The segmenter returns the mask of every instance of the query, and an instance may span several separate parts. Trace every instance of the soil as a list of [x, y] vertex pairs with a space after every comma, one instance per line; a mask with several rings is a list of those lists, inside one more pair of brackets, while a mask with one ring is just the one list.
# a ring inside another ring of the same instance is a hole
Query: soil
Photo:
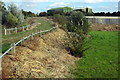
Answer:
[[66, 51], [64, 43], [65, 39], [65, 37], [66, 33], [61, 29], [58, 29], [58, 31], [55, 31], [55, 30], [49, 33], [42, 35], [39, 38], [39, 35], [35, 37], [33, 38], [35, 39], [29, 39], [25, 41], [20, 45], [16, 47], [16, 52], [14, 53], [12, 53], [3, 57], [2, 62], [2, 77], [5, 78], [64, 78], [69, 77], [67, 76], [71, 74], [70, 73], [69, 69], [74, 65], [74, 61], [80, 59], [73, 56], [71, 56], [67, 50]]
[[[10, 54], [3, 57], [2, 62], [2, 77], [5, 78], [67, 78], [70, 73], [70, 68], [74, 65], [74, 61], [78, 60], [80, 58], [75, 57], [69, 54], [71, 53], [67, 51], [64, 44], [65, 40], [66, 33], [61, 29], [58, 29], [58, 31], [55, 31], [55, 30], [49, 33], [42, 35], [39, 38], [39, 35], [35, 37], [33, 38], [35, 39], [29, 39], [25, 41], [20, 45], [16, 47], [16, 51], [14, 54], [13, 52]], [[103, 31], [119, 31], [120, 29], [120, 25], [107, 25], [99, 24], [101, 25], [95, 24], [93, 25], [92, 25], [90, 29], [92, 30]], [[48, 20], [50, 19], [45, 19]]]
[[115, 24], [117, 25], [113, 24], [111, 25], [99, 24], [94, 24], [91, 26], [91, 30], [104, 31], [120, 31], [120, 25], [119, 25]]

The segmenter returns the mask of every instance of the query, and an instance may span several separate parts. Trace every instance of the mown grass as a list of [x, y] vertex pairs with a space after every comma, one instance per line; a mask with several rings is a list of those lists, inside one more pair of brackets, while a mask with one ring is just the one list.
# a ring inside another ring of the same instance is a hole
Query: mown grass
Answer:
[[52, 23], [49, 21], [43, 20], [45, 19], [38, 18], [37, 17], [36, 22], [38, 22], [42, 24], [38, 25], [34, 28], [30, 30], [22, 32], [18, 32], [17, 34], [5, 35], [2, 36], [3, 40], [2, 41], [2, 52], [6, 52], [5, 51], [10, 48], [10, 44], [13, 43], [14, 43], [26, 36], [27, 36], [33, 33], [37, 32], [41, 30], [46, 30], [51, 28], [52, 27]]
[[79, 59], [81, 60], [76, 61], [76, 66], [74, 70], [73, 68], [72, 72], [71, 70], [73, 77], [82, 78], [117, 78], [118, 76], [118, 32], [114, 32], [100, 31], [93, 31], [89, 33], [91, 36], [91, 37], [85, 39], [91, 42], [87, 43], [87, 46], [90, 46], [90, 49], [86, 50], [83, 57], [81, 58]]

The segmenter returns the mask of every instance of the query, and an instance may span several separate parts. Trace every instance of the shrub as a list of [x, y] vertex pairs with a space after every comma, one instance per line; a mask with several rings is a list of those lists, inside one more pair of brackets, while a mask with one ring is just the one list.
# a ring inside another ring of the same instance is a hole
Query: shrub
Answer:
[[13, 16], [10, 12], [7, 14], [7, 23], [9, 26], [13, 26], [13, 27], [17, 25], [18, 21], [17, 17]]
[[89, 30], [89, 27], [90, 25], [84, 15], [80, 12], [75, 12], [71, 14], [72, 15], [68, 17], [67, 20], [66, 26], [64, 28], [68, 35], [68, 39], [67, 46], [69, 50], [70, 50], [73, 55], [78, 56], [83, 56], [83, 52], [87, 49], [84, 48], [85, 40], [84, 40]]
[[38, 15], [42, 17], [43, 16], [47, 16], [47, 13], [46, 12], [42, 12]]
[[21, 9], [20, 11], [15, 4], [10, 4], [8, 7], [8, 11], [12, 13], [12, 15], [14, 15], [18, 20], [18, 25], [22, 24], [24, 20], [24, 16]]
[[53, 17], [53, 21], [58, 23], [63, 26], [66, 24], [66, 17], [62, 15], [58, 14], [55, 14]]

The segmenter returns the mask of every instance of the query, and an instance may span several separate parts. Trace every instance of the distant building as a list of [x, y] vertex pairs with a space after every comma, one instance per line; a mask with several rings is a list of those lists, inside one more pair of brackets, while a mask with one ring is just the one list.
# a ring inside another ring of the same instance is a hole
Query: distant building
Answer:
[[79, 11], [87, 13], [92, 13], [92, 9], [90, 8], [82, 8], [78, 9], [74, 9], [74, 11]]
[[92, 9], [90, 8], [84, 8], [83, 11], [87, 13], [92, 13]]
[[48, 13], [51, 12], [49, 13], [54, 12], [61, 12], [59, 11], [64, 12], [68, 12], [73, 11], [73, 9], [69, 7], [61, 7], [59, 8], [53, 8], [49, 10], [47, 10]]
[[65, 11], [62, 9], [50, 9], [52, 10], [47, 10], [47, 13], [52, 13], [61, 12]]
[[86, 13], [92, 13], [92, 9], [90, 8], [80, 8], [74, 9], [70, 7], [60, 7], [58, 8], [54, 8], [47, 10], [47, 13], [48, 15], [61, 14], [74, 11], [80, 11]]

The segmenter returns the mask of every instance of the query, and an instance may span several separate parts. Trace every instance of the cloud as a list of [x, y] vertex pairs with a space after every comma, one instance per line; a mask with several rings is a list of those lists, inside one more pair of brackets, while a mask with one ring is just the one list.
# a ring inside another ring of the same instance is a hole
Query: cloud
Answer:
[[50, 8], [45, 9], [48, 10], [52, 8]]
[[1, 0], [4, 2], [47, 2], [49, 0]]
[[4, 2], [54, 2], [58, 3], [61, 2], [59, 3], [64, 2], [81, 2], [92, 3], [105, 2], [118, 2], [120, 0], [1, 0]]
[[48, 2], [48, 0], [30, 0], [32, 1], [28, 0], [24, 0], [30, 2]]
[[103, 0], [85, 0], [86, 3], [92, 3], [103, 2]]
[[35, 7], [37, 5], [33, 4], [28, 4], [24, 6], [28, 7]]
[[70, 3], [58, 2], [54, 2], [54, 3], [49, 6], [52, 7], [64, 7], [68, 5]]
[[104, 2], [118, 2], [120, 0], [84, 0], [83, 2], [89, 3], [93, 3]]

